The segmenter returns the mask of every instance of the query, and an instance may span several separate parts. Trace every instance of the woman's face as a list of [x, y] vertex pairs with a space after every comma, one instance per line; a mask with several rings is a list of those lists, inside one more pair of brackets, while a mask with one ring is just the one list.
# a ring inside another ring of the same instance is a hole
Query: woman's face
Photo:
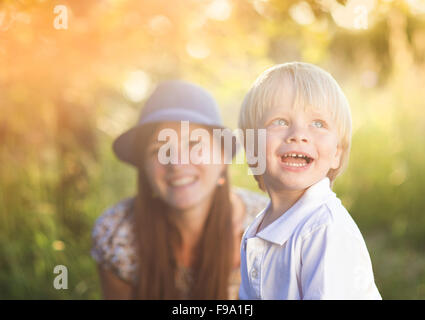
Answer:
[[[211, 197], [225, 169], [224, 161], [212, 161], [214, 152], [222, 152], [219, 143], [213, 143], [212, 134], [205, 134], [207, 130], [201, 125], [191, 124], [185, 127], [179, 123], [172, 122], [159, 124], [148, 145], [146, 151], [144, 168], [153, 192], [171, 207], [180, 210], [186, 210], [194, 207]], [[205, 133], [196, 139], [196, 135], [201, 132]]]

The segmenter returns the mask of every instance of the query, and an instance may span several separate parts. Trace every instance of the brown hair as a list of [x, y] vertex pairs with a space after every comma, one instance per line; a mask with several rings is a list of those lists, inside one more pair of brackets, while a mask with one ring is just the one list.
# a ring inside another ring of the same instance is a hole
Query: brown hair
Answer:
[[[135, 218], [134, 229], [138, 251], [138, 263], [139, 267], [137, 284], [133, 288], [133, 297], [137, 299], [228, 299], [228, 291], [229, 278], [232, 267], [233, 247], [232, 207], [230, 200], [227, 168], [225, 174], [226, 182], [221, 186], [215, 189], [211, 207], [204, 226], [201, 237], [194, 253], [195, 257], [191, 270], [193, 276], [187, 297], [183, 296], [176, 283], [177, 268], [176, 253], [181, 248], [181, 237], [171, 208], [158, 197], [153, 197], [153, 191], [149, 183], [144, 170], [144, 146], [134, 149], [139, 151], [138, 192], [135, 198], [134, 214]], [[142, 129], [137, 141], [149, 141], [155, 131], [151, 124]]]

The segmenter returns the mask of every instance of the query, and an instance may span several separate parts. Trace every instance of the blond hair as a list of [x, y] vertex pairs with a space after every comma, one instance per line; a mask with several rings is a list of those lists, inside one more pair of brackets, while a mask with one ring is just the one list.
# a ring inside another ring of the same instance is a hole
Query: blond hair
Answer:
[[[327, 72], [317, 66], [308, 63], [298, 62], [291, 62], [274, 66], [264, 71], [255, 81], [253, 85], [245, 97], [242, 105], [239, 120], [239, 127], [245, 132], [246, 129], [259, 129], [263, 115], [270, 109], [279, 105], [279, 101], [283, 94], [287, 94], [287, 90], [292, 90], [294, 94], [294, 103], [292, 107], [308, 109], [325, 110], [329, 114], [336, 125], [338, 137], [338, 144], [342, 151], [339, 168], [329, 170], [328, 176], [332, 183], [337, 176], [343, 172], [348, 163], [351, 144], [351, 116], [349, 104], [342, 90], [334, 78]], [[265, 190], [262, 180], [259, 176], [255, 176], [262, 190]], [[289, 80], [290, 85], [285, 87]]]

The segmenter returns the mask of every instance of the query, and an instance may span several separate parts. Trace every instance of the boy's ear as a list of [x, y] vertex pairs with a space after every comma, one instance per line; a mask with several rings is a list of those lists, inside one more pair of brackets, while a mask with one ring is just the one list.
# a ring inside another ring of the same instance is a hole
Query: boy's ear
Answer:
[[337, 150], [332, 160], [331, 169], [336, 169], [340, 167], [341, 161], [342, 149], [340, 145], [338, 145], [337, 148]]

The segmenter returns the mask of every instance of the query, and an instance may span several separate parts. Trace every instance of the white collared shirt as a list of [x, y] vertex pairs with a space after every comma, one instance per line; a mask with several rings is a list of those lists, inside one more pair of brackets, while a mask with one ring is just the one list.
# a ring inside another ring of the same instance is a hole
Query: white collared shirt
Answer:
[[267, 208], [262, 211], [244, 233], [241, 245], [241, 284], [239, 292], [239, 299], [382, 299], [375, 284], [370, 257], [364, 240], [356, 224], [330, 187], [330, 182], [327, 177], [307, 189], [301, 198], [286, 212], [258, 233], [256, 231], [263, 218]]

